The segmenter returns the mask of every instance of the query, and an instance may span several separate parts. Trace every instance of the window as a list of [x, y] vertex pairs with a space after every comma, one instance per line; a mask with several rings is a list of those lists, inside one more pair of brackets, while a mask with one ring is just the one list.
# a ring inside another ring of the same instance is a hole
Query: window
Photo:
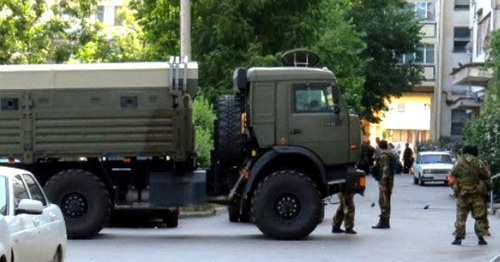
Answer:
[[120, 10], [121, 12], [122, 8], [121, 6], [115, 6], [114, 11], [114, 25], [117, 26], [121, 26], [123, 22], [123, 15], [120, 15]]
[[470, 120], [472, 115], [471, 113], [467, 113], [467, 110], [463, 109], [454, 109], [456, 110], [452, 110], [451, 129], [451, 135], [463, 135], [463, 128], [466, 122]]
[[329, 112], [333, 111], [334, 103], [338, 102], [338, 97], [337, 99], [333, 98], [339, 96], [332, 94], [332, 86], [307, 86], [299, 86], [294, 89], [294, 112], [299, 113]]
[[6, 214], [7, 210], [7, 198], [8, 192], [7, 187], [8, 183], [7, 182], [7, 178], [3, 176], [0, 176], [0, 214], [3, 215], [8, 215]]
[[398, 103], [398, 112], [405, 112], [405, 104], [403, 103]]
[[17, 206], [22, 199], [30, 199], [28, 191], [27, 191], [23, 181], [21, 177], [19, 176], [15, 176], [13, 179], [14, 200], [15, 202], [14, 204], [17, 209]]
[[490, 39], [489, 40], [490, 30], [490, 25], [491, 15], [489, 15], [480, 21], [478, 25], [477, 36], [477, 48], [476, 50], [477, 54], [481, 53], [485, 49], [489, 47], [489, 43]]
[[44, 195], [43, 195], [42, 191], [37, 183], [31, 175], [25, 174], [24, 173], [23, 177], [25, 181], [30, 193], [31, 193], [31, 199], [40, 201], [45, 207], [47, 204], [47, 202]]
[[101, 22], [105, 21], [104, 20], [104, 6], [98, 6], [97, 9], [97, 19]]
[[456, 52], [467, 52], [466, 47], [470, 40], [470, 31], [468, 27], [455, 27], [454, 30], [454, 42], [453, 51]]
[[414, 2], [417, 15], [420, 21], [435, 21], [435, 3], [431, 2]]
[[421, 162], [422, 164], [427, 163], [452, 163], [450, 155], [422, 155], [421, 158]]
[[470, 0], [454, 0], [454, 8], [458, 10], [468, 10], [470, 7]]
[[410, 53], [404, 54], [396, 58], [398, 63], [406, 63], [427, 64], [434, 64], [434, 57], [435, 49], [433, 44], [425, 44], [417, 46], [417, 52], [415, 53]]

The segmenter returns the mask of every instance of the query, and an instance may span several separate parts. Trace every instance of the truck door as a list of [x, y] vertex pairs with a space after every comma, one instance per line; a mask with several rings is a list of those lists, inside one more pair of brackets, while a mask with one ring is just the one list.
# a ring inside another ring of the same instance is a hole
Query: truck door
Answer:
[[305, 84], [292, 84], [291, 91], [289, 97], [290, 104], [289, 129], [289, 144], [299, 146], [305, 147], [317, 154], [323, 161], [325, 165], [331, 165], [340, 164], [348, 162], [349, 150], [349, 141], [348, 136], [349, 120], [348, 113], [341, 99], [339, 91], [337, 87], [331, 84], [319, 83], [307, 83]]

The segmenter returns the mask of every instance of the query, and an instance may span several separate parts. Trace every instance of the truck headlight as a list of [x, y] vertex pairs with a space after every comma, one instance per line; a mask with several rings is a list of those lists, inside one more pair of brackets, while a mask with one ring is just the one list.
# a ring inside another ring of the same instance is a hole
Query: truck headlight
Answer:
[[423, 173], [424, 174], [430, 174], [431, 173], [430, 170], [425, 170], [424, 168]]

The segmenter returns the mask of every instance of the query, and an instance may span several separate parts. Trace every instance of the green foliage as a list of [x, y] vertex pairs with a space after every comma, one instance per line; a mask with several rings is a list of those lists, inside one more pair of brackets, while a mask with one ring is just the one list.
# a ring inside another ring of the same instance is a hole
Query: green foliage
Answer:
[[197, 161], [201, 167], [208, 167], [210, 164], [210, 153], [213, 148], [213, 130], [214, 126], [215, 114], [211, 105], [205, 97], [201, 96], [197, 96], [193, 104], [193, 118], [195, 129], [196, 134], [197, 152], [198, 156]]
[[479, 150], [479, 154], [480, 158], [490, 165], [493, 174], [500, 172], [500, 163], [498, 160], [500, 156], [500, 136], [498, 135], [500, 131], [500, 100], [498, 99], [500, 96], [500, 31], [493, 32], [491, 40], [489, 66], [493, 68], [494, 71], [493, 78], [490, 82], [487, 92], [487, 98], [484, 104], [484, 110], [479, 117], [468, 122], [464, 129], [465, 137], [468, 144], [476, 145]]
[[440, 139], [436, 141], [432, 140], [429, 140], [416, 146], [416, 150], [417, 152], [426, 151], [449, 151], [453, 153], [458, 153], [463, 146], [464, 145], [463, 141], [454, 139], [452, 139], [445, 137], [441, 137]]
[[398, 64], [397, 57], [402, 54], [415, 52], [420, 40], [420, 32], [421, 26], [411, 5], [402, 0], [350, 0], [351, 8], [348, 12], [348, 16], [353, 22], [358, 32], [363, 33], [363, 39], [368, 47], [361, 53], [361, 58], [368, 62], [363, 73], [365, 77], [364, 88], [361, 97], [361, 117], [371, 122], [378, 122], [377, 112], [388, 109], [384, 101], [394, 96], [398, 97], [420, 83], [422, 79], [420, 66], [413, 64]]
[[0, 36], [0, 64], [46, 63], [51, 44], [50, 34], [47, 36], [48, 26], [42, 20], [42, 15], [47, 9], [46, 3], [40, 0], [36, 1], [16, 0], [0, 0]]

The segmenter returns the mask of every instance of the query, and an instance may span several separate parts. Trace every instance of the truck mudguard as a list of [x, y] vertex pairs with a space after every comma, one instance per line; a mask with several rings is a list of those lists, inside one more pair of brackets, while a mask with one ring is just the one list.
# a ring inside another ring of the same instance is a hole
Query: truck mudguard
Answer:
[[245, 187], [244, 195], [246, 195], [254, 188], [254, 184], [258, 177], [261, 170], [268, 164], [272, 162], [279, 156], [294, 155], [298, 155], [302, 157], [306, 158], [312, 162], [319, 171], [321, 182], [325, 185], [327, 184], [326, 175], [326, 171], [324, 166], [322, 162], [316, 154], [307, 149], [302, 147], [292, 146], [273, 146], [272, 148], [261, 156], [252, 167], [250, 171], [250, 175]]

